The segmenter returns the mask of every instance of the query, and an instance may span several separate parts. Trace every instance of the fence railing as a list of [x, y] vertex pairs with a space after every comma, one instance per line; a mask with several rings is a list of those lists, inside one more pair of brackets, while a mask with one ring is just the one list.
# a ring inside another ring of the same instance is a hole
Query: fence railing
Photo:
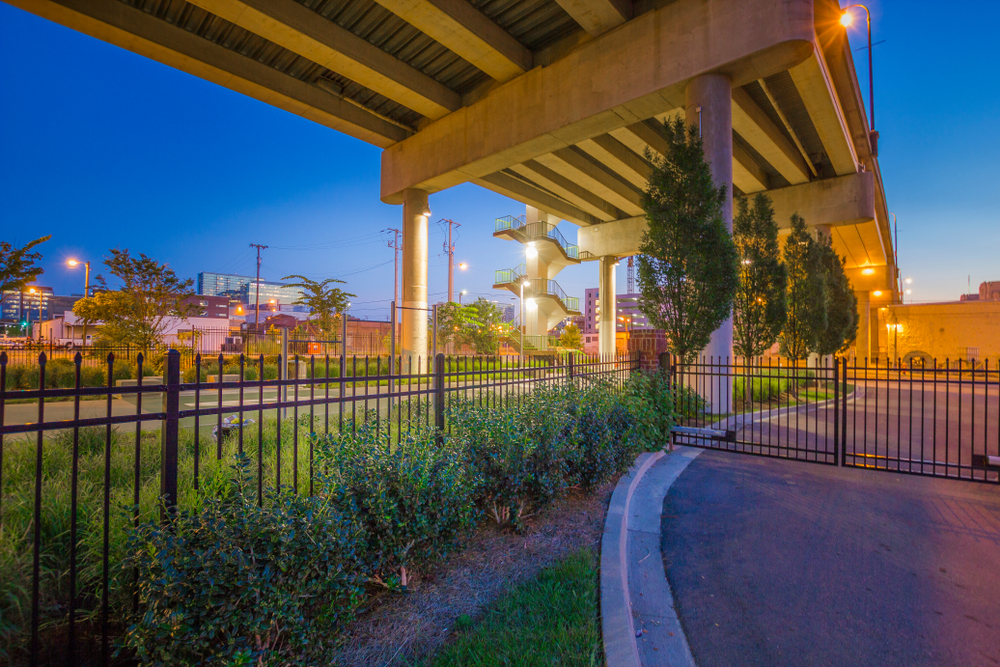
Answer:
[[683, 415], [682, 428], [674, 432], [674, 441], [685, 444], [851, 467], [1000, 484], [1000, 368], [986, 360], [977, 365], [935, 361], [921, 365], [896, 359], [827, 360], [809, 365], [772, 359], [748, 362], [705, 357], [692, 364], [671, 364], [677, 410]]
[[519, 233], [526, 239], [548, 239], [557, 243], [568, 258], [575, 259], [580, 259], [579, 248], [576, 244], [571, 244], [555, 225], [547, 222], [540, 222], [526, 223], [524, 216], [506, 216], [495, 219], [495, 232], [511, 231]]
[[[296, 356], [278, 364], [277, 377], [264, 355], [238, 358], [234, 373], [226, 372], [222, 355], [206, 358], [196, 354], [192, 368], [184, 371], [180, 352], [171, 350], [158, 360], [158, 376], [147, 376], [145, 369], [156, 361], [136, 354], [137, 380], [124, 384], [115, 383], [116, 354], [107, 356], [102, 386], [84, 386], [85, 360], [79, 353], [72, 361], [70, 386], [51, 387], [48, 378], [54, 364], [44, 353], [36, 358], [34, 389], [8, 390], [9, 356], [0, 352], [0, 557], [0, 599], [2, 648], [15, 664], [109, 665], [123, 612], [137, 608], [136, 579], [120, 565], [128, 528], [156, 516], [161, 507], [189, 508], [201, 489], [210, 489], [236, 454], [247, 454], [255, 469], [258, 502], [270, 488], [289, 487], [299, 493], [311, 493], [317, 476], [314, 445], [320, 439], [372, 427], [397, 444], [411, 429], [432, 428], [443, 438], [449, 433], [448, 409], [462, 400], [499, 408], [519, 403], [535, 387], [575, 379], [602, 378], [620, 386], [638, 365], [638, 357], [551, 357], [520, 361], [510, 357], [417, 358]], [[224, 372], [209, 379], [209, 369]]]

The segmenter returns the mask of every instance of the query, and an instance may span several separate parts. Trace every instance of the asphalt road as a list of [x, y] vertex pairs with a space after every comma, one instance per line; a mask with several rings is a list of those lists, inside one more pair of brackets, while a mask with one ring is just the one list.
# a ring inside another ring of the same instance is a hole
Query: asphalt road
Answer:
[[684, 629], [698, 667], [905, 666], [974, 667], [1000, 665], [1000, 486], [930, 478], [710, 451], [702, 454], [679, 476], [663, 503], [662, 536], [664, 563]]

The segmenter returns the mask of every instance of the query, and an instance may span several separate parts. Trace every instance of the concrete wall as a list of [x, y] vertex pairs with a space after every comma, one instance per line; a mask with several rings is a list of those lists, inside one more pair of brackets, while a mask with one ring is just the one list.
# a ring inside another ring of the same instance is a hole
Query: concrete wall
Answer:
[[879, 319], [882, 323], [880, 336], [890, 357], [904, 357], [909, 353], [918, 351], [939, 359], [966, 359], [968, 348], [978, 348], [978, 360], [990, 359], [990, 366], [1000, 362], [1000, 300], [887, 306]]

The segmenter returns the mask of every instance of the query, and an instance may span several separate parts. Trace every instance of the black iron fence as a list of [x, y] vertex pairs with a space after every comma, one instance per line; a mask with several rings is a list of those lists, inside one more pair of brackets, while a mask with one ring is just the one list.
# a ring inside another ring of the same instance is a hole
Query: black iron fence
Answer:
[[707, 358], [691, 364], [670, 363], [678, 409], [684, 419], [672, 437], [676, 443], [843, 466], [993, 483], [1000, 483], [1000, 369], [986, 361], [977, 365], [933, 361], [919, 365], [911, 361], [878, 359], [850, 362], [846, 359], [817, 361], [812, 365], [775, 359], [753, 361]]
[[[124, 361], [112, 352], [104, 360], [103, 385], [86, 387], [87, 359], [79, 352], [72, 357], [69, 387], [48, 382], [53, 367], [65, 365], [43, 353], [36, 357], [33, 389], [11, 389], [8, 375], [15, 366], [7, 353], [0, 353], [0, 663], [40, 665], [112, 665], [114, 637], [121, 632], [122, 612], [138, 605], [135, 575], [121, 568], [128, 528], [168, 507], [193, 507], [199, 490], [211, 490], [238, 452], [247, 455], [255, 467], [258, 502], [268, 488], [290, 487], [299, 493], [311, 493], [316, 474], [314, 444], [317, 438], [365, 428], [388, 429], [388, 439], [398, 442], [409, 430], [429, 426], [443, 436], [450, 427], [445, 418], [449, 406], [460, 399], [498, 408], [518, 403], [533, 387], [574, 378], [604, 378], [621, 385], [639, 364], [638, 356], [531, 358], [523, 362], [513, 357], [447, 357], [403, 359], [399, 357], [295, 356], [271, 369], [268, 356], [238, 356], [233, 367], [222, 354], [208, 359], [196, 354], [187, 369], [181, 352], [172, 349], [158, 360], [139, 354]], [[117, 365], [134, 363], [136, 373], [129, 381], [115, 380]], [[147, 375], [146, 368], [155, 365], [158, 375]]]

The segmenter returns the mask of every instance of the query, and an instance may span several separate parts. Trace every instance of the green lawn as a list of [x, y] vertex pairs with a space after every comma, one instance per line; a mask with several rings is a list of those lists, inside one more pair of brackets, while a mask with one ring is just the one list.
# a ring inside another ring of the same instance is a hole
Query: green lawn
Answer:
[[519, 586], [499, 600], [478, 622], [471, 622], [466, 618], [459, 618], [458, 626], [469, 625], [468, 629], [458, 630], [458, 638], [433, 658], [424, 663], [424, 667], [517, 666], [603, 666], [603, 652], [598, 624], [598, 577], [593, 552], [585, 549], [542, 571], [536, 579]]

